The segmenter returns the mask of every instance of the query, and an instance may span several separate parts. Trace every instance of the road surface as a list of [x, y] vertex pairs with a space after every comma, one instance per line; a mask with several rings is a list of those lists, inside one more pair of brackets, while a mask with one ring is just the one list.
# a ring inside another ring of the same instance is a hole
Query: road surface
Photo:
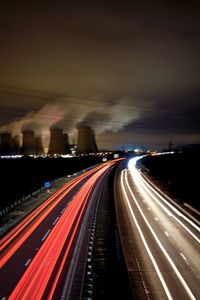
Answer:
[[1, 255], [0, 264], [1, 269], [0, 278], [0, 299], [29, 299], [60, 299], [63, 287], [67, 285], [66, 280], [68, 273], [72, 274], [73, 269], [74, 257], [73, 253], [75, 248], [77, 250], [76, 243], [80, 238], [79, 233], [87, 228], [85, 220], [85, 216], [89, 216], [88, 211], [92, 209], [91, 199], [95, 188], [102, 179], [117, 162], [117, 160], [115, 160], [96, 167], [72, 180], [56, 192], [32, 212], [6, 235], [1, 239], [0, 244]]
[[179, 300], [192, 299], [200, 299], [200, 230], [199, 223], [191, 216], [186, 213], [168, 197], [157, 188], [144, 176], [136, 168], [136, 160], [139, 158], [134, 158], [129, 163], [129, 167], [122, 169], [117, 179], [118, 190], [117, 211], [121, 235], [127, 266], [133, 289], [137, 299], [175, 299]]

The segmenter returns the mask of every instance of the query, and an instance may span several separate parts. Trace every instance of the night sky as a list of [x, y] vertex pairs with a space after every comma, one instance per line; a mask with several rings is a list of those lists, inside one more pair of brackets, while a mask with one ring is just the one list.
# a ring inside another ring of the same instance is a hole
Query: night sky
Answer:
[[95, 130], [99, 147], [105, 149], [130, 148], [134, 145], [159, 148], [166, 147], [170, 140], [173, 145], [188, 143], [200, 143], [200, 8], [199, 1], [122, 1], [103, 0], [99, 1], [1, 1], [0, 8], [0, 131], [11, 131], [14, 135], [25, 129], [34, 129], [37, 134], [42, 134], [48, 144], [49, 127], [61, 127], [69, 134], [71, 143], [76, 136], [76, 127], [82, 125], [92, 126]]

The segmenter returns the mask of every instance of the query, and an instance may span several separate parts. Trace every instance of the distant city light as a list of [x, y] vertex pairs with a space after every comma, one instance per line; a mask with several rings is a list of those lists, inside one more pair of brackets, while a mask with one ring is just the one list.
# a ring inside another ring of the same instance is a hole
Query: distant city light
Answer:
[[5, 159], [17, 159], [22, 157], [22, 155], [1, 155], [0, 158]]

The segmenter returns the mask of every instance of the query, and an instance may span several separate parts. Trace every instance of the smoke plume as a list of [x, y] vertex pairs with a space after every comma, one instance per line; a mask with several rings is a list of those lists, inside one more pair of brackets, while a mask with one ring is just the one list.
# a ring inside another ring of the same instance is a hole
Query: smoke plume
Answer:
[[136, 109], [132, 104], [130, 99], [121, 99], [117, 101], [108, 102], [102, 98], [98, 102], [90, 99], [85, 99], [76, 100], [62, 97], [44, 105], [41, 109], [36, 112], [29, 112], [22, 118], [9, 124], [5, 125], [0, 128], [0, 132], [11, 132], [15, 135], [27, 130], [33, 130], [38, 135], [49, 136], [49, 128], [62, 128], [64, 132], [71, 134], [75, 134], [75, 129], [81, 126], [89, 126], [93, 128], [97, 134], [107, 131], [111, 131], [116, 132], [133, 121], [139, 119], [140, 115], [138, 108]]

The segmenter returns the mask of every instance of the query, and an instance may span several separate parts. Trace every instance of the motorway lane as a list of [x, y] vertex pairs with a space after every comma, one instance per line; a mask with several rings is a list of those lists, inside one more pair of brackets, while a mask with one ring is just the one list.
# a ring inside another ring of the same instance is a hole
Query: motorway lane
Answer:
[[[79, 176], [79, 177], [75, 178], [66, 184], [61, 188], [57, 191], [45, 201], [31, 212], [31, 213], [20, 222], [7, 234], [0, 240], [0, 250], [3, 251], [10, 245], [8, 244], [12, 244], [16, 238], [20, 236], [20, 234], [23, 234], [23, 231], [27, 229], [27, 227], [37, 220], [41, 214], [43, 214], [46, 209], [48, 209], [55, 204], [55, 197], [59, 196], [64, 197], [67, 192], [74, 186], [79, 182], [85, 178], [86, 179], [100, 168], [100, 166], [97, 167], [92, 169], [86, 173]], [[2, 267], [2, 260], [0, 266]]]
[[[91, 170], [70, 182], [64, 187], [63, 187], [43, 203], [13, 229], [10, 233], [2, 239], [1, 248], [2, 253], [0, 262], [2, 270], [1, 271], [1, 286], [0, 290], [3, 295], [11, 291], [27, 267], [31, 260], [36, 254], [39, 248], [40, 248], [48, 234], [56, 224], [66, 207], [73, 197], [90, 176], [96, 172], [99, 168], [98, 166], [95, 170]], [[19, 271], [14, 276], [10, 276], [13, 272], [13, 268]], [[21, 247], [19, 251], [16, 248]], [[4, 268], [4, 263], [6, 264]]]
[[65, 185], [57, 191], [51, 196], [47, 199], [41, 204], [37, 207], [26, 217], [21, 221], [0, 240], [0, 249], [1, 251], [5, 251], [9, 246], [9, 245], [13, 243], [15, 239], [16, 239], [21, 235], [19, 234], [23, 234], [23, 231], [27, 230], [28, 226], [29, 226], [39, 218], [42, 213], [52, 205], [56, 197], [60, 195], [65, 195], [66, 192], [73, 183], [74, 185], [75, 180], [77, 180], [77, 178], [76, 178]]
[[167, 210], [157, 203], [151, 194], [152, 190], [148, 193], [147, 188], [142, 185], [138, 178], [138, 173], [135, 169], [132, 173], [133, 179], [127, 170], [122, 172], [121, 177], [121, 183], [123, 196], [124, 208], [129, 219], [129, 225], [132, 229], [132, 237], [135, 250], [139, 265], [141, 278], [144, 282], [143, 286], [146, 292], [146, 298], [155, 299], [198, 299], [200, 296], [199, 286], [200, 278], [200, 269], [199, 264], [200, 258], [199, 235], [199, 226], [189, 220], [189, 224], [185, 218], [182, 226], [183, 218], [177, 222], [177, 216], [173, 216], [172, 212]]
[[[66, 258], [72, 245], [73, 239], [76, 233], [77, 227], [82, 216], [88, 197], [88, 193], [81, 202], [80, 196], [75, 199], [71, 202], [66, 210], [61, 217], [54, 229], [38, 252], [36, 256], [30, 265], [30, 266], [24, 274], [17, 285], [9, 298], [10, 299], [40, 299], [42, 298], [50, 279], [54, 274], [54, 279], [53, 279], [49, 293], [48, 299], [51, 299], [59, 277], [61, 271]], [[63, 249], [64, 245], [66, 245], [62, 259], [61, 256], [61, 252]], [[60, 265], [55, 269], [58, 259], [61, 260]], [[68, 240], [66, 244], [66, 239]]]
[[29, 267], [20, 280], [18, 284], [12, 293], [9, 299], [30, 299], [41, 299], [46, 290], [49, 280], [53, 273], [57, 264], [58, 259], [61, 259], [60, 255], [67, 237], [69, 239], [61, 265], [56, 268], [56, 275], [49, 294], [45, 299], [52, 299], [57, 282], [59, 279], [63, 266], [68, 257], [68, 254], [71, 248], [74, 237], [76, 234], [78, 225], [82, 218], [85, 206], [86, 206], [89, 200], [89, 196], [92, 188], [103, 174], [110, 168], [110, 164], [108, 164], [91, 177], [83, 186], [70, 203], [55, 227], [52, 231], [34, 259], [31, 263]]
[[[44, 272], [47, 263], [49, 269], [49, 263], [51, 263], [52, 257], [52, 253], [58, 253], [54, 256], [58, 258], [65, 244], [69, 252], [72, 241], [77, 229], [76, 221], [82, 216], [83, 210], [80, 205], [84, 205], [88, 200], [87, 195], [94, 184], [98, 177], [102, 175], [105, 170], [111, 168], [109, 167], [113, 164], [109, 163], [97, 168], [96, 172], [90, 176], [87, 175], [87, 182], [84, 177], [81, 183], [82, 187], [80, 189], [80, 184], [77, 184], [71, 192], [71, 194], [67, 194], [63, 199], [59, 199], [58, 203], [50, 213], [45, 216], [40, 224], [35, 225], [33, 232], [23, 242], [19, 249], [17, 249], [2, 269], [1, 274], [1, 296], [8, 296], [21, 277], [25, 279], [25, 283], [27, 287], [20, 286], [20, 291], [28, 290], [25, 299], [33, 299], [33, 292], [37, 291], [36, 287], [38, 283], [38, 292], [40, 289], [41, 282], [45, 282], [46, 286], [48, 284], [48, 280], [44, 278]], [[56, 263], [56, 258], [53, 258], [51, 271], [48, 272], [48, 279], [50, 278]], [[36, 260], [37, 262], [37, 267], [35, 266], [27, 281], [27, 272], [30, 272], [30, 265], [31, 267]], [[15, 296], [19, 293], [17, 292], [10, 298], [15, 299], [22, 299], [21, 296]], [[65, 217], [65, 226], [60, 226], [61, 220]], [[54, 237], [52, 240], [52, 233], [58, 230], [57, 234], [54, 233]], [[41, 297], [44, 290], [41, 291], [38, 297]], [[47, 248], [47, 241], [51, 239], [51, 243], [49, 243]], [[50, 257], [48, 261], [47, 257], [47, 253], [49, 253]], [[34, 277], [35, 272], [37, 273], [39, 277]], [[68, 229], [68, 238], [66, 232]], [[15, 239], [12, 245], [15, 245]], [[36, 259], [40, 256], [40, 260]], [[27, 269], [25, 273], [23, 269]], [[66, 227], [66, 224], [71, 225]], [[13, 272], [13, 269], [18, 271]], [[12, 277], [10, 275], [12, 271]], [[88, 182], [90, 182], [89, 187]], [[44, 252], [44, 247], [46, 247]]]
[[[179, 247], [179, 253], [184, 260], [197, 275], [198, 280], [200, 277], [199, 259], [200, 257], [200, 225], [198, 221], [193, 219], [193, 217], [188, 214], [172, 200], [157, 189], [156, 190], [154, 185], [150, 183], [148, 179], [144, 177], [139, 173], [137, 173], [138, 176], [131, 175], [136, 181], [137, 188], [142, 195], [146, 202], [145, 205], [148, 210], [152, 210], [152, 214], [153, 213], [160, 217], [159, 226], [161, 230], [161, 235], [163, 231], [172, 244]], [[173, 248], [172, 253], [176, 252]]]
[[[7, 247], [3, 248], [4, 244], [0, 245], [4, 251], [2, 253], [0, 262], [1, 266], [1, 274], [0, 287], [1, 295], [8, 295], [13, 288], [19, 280], [27, 268], [33, 258], [37, 253], [40, 248], [43, 244], [49, 234], [56, 224], [66, 208], [77, 192], [81, 187], [88, 179], [91, 176], [95, 173], [94, 169], [92, 173], [90, 170], [87, 174], [81, 175], [79, 179], [74, 180], [73, 183], [69, 183], [65, 189], [61, 188], [62, 193], [56, 192], [51, 198], [51, 206], [48, 205], [38, 213], [34, 217], [32, 222], [27, 216], [27, 223], [25, 229], [21, 230], [10, 242], [8, 247], [7, 243], [8, 239], [4, 238], [6, 246]], [[9, 239], [12, 237], [8, 233]], [[17, 225], [20, 229], [23, 227]], [[41, 204], [42, 208], [45, 204]], [[13, 272], [13, 270], [17, 270], [17, 272]], [[14, 274], [11, 277], [10, 274]], [[36, 211], [39, 209], [37, 207]], [[21, 223], [24, 224], [24, 221]], [[15, 229], [11, 230], [14, 231]]]

